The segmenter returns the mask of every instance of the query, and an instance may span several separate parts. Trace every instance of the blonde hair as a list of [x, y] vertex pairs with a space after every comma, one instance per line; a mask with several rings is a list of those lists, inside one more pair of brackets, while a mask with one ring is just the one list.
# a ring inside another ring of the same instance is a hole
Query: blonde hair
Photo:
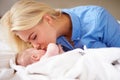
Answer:
[[57, 10], [52, 8], [49, 6], [43, 3], [37, 2], [39, 1], [31, 0], [21, 0], [17, 2], [16, 2], [8, 12], [6, 12], [6, 14], [2, 17], [1, 21], [1, 25], [2, 23], [3, 25], [8, 27], [8, 29], [11, 35], [10, 34], [10, 38], [12, 34], [13, 38], [17, 44], [18, 46], [19, 51], [20, 51], [26, 48], [26, 47], [28, 48], [28, 46], [25, 45], [27, 44], [24, 42], [17, 36], [13, 33], [10, 32], [14, 32], [13, 31], [25, 30], [29, 29], [36, 25], [40, 22], [42, 21], [42, 19], [43, 15], [47, 14], [51, 16], [52, 18], [56, 18], [56, 16], [60, 16], [61, 12], [60, 14], [60, 11]]

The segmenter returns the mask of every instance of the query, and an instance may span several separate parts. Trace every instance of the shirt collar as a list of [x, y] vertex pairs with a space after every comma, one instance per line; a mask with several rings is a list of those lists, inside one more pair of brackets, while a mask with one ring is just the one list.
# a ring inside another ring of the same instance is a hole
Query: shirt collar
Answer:
[[80, 39], [81, 37], [81, 31], [82, 33], [81, 29], [81, 25], [80, 18], [75, 14], [71, 12], [67, 9], [62, 9], [62, 12], [66, 13], [70, 16], [72, 23], [72, 38], [70, 39], [74, 40], [72, 41]]

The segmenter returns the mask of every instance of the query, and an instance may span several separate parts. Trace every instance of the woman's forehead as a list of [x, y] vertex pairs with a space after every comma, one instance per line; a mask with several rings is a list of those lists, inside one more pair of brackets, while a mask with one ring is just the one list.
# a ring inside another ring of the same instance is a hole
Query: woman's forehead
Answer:
[[30, 36], [31, 35], [39, 29], [35, 26], [31, 28], [26, 30], [15, 31], [15, 34], [20, 37], [20, 38], [26, 42], [27, 42]]

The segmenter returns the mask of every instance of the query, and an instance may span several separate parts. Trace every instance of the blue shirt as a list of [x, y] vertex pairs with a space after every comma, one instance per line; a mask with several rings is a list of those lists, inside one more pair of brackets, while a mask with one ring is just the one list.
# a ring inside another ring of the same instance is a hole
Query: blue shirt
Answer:
[[64, 36], [61, 36], [57, 38], [57, 43], [62, 45], [62, 46], [66, 48], [63, 48], [65, 51], [70, 50], [77, 48], [83, 48], [83, 45], [86, 45], [87, 48], [92, 48], [109, 47], [120, 47], [120, 25], [114, 17], [106, 10], [102, 7], [98, 6], [77, 6], [79, 7], [75, 7], [70, 9], [62, 9], [62, 12], [68, 14], [70, 16], [72, 23], [72, 35], [71, 39], [74, 43], [74, 46], [73, 46], [68, 42]]

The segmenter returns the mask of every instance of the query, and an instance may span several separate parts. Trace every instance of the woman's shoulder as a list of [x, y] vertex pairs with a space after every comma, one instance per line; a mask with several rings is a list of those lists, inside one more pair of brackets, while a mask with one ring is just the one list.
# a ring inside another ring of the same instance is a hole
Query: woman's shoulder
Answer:
[[86, 5], [82, 6], [78, 6], [70, 8], [62, 9], [63, 12], [67, 12], [76, 14], [76, 15], [80, 16], [83, 15], [81, 16], [85, 15], [83, 16], [87, 15], [91, 15], [95, 14], [93, 15], [97, 14], [96, 15], [100, 14], [105, 11], [105, 8], [101, 6], [93, 5]]
[[96, 5], [80, 5], [82, 6], [77, 6], [70, 8], [65, 8], [61, 10], [71, 10], [69, 11], [76, 10], [81, 10], [79, 9], [84, 10], [99, 10], [104, 9], [104, 7]]

